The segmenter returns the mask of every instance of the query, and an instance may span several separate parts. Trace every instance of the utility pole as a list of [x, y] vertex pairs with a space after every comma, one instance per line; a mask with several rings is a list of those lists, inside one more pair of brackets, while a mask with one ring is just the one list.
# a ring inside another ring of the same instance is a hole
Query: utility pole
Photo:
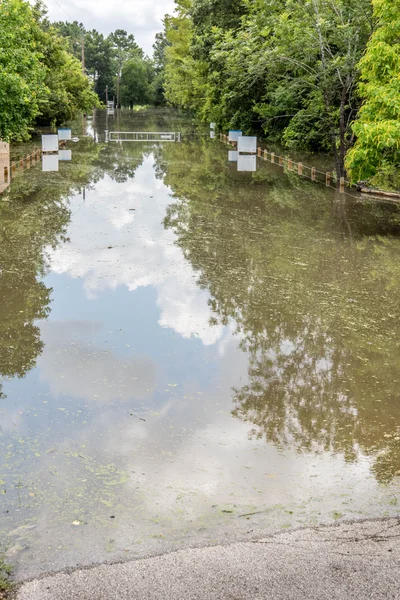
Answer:
[[120, 71], [118, 71], [117, 80], [117, 108], [120, 108]]
[[106, 97], [106, 104], [108, 107], [108, 85], [106, 85], [105, 95]]
[[85, 39], [83, 34], [82, 39], [81, 47], [82, 49], [82, 73], [85, 74]]

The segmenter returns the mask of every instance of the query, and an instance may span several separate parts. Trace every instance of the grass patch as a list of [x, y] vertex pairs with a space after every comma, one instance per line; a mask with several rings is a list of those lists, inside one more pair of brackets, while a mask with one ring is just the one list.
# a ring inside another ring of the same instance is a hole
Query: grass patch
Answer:
[[0, 556], [0, 599], [2, 600], [10, 597], [14, 587], [14, 583], [10, 580], [10, 576], [12, 571], [12, 567], [6, 563], [5, 564], [4, 558]]

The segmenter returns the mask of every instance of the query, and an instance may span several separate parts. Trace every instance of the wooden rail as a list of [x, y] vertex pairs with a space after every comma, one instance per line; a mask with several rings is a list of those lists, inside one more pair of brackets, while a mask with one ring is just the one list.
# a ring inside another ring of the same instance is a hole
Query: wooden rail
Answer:
[[[301, 162], [295, 162], [292, 158], [285, 156], [281, 156], [260, 147], [257, 147], [257, 156], [271, 163], [284, 168], [286, 171], [295, 173], [299, 176], [309, 179], [313, 182], [323, 183], [328, 187], [339, 187], [340, 192], [344, 193], [346, 187], [353, 187], [351, 182], [342, 177], [338, 178], [335, 172], [327, 172], [318, 170], [316, 167], [310, 167], [305, 165]], [[220, 141], [229, 145], [234, 145], [234, 143], [230, 142], [227, 135], [220, 133]], [[335, 185], [331, 185], [332, 181]]]
[[6, 183], [10, 180], [14, 178], [16, 174], [22, 171], [30, 168], [40, 160], [42, 155], [42, 149], [36, 149], [30, 154], [25, 156], [18, 160], [10, 163], [10, 168], [4, 166], [4, 179]]

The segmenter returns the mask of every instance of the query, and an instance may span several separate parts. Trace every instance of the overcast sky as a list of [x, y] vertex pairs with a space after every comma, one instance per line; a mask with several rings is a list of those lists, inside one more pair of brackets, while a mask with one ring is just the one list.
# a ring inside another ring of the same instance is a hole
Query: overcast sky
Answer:
[[103, 33], [107, 34], [116, 29], [124, 29], [134, 34], [137, 42], [148, 55], [152, 54], [152, 45], [154, 41], [155, 34], [162, 29], [161, 21], [166, 13], [171, 14], [174, 7], [174, 0], [120, 0], [116, 2], [109, 0], [45, 0], [48, 8], [50, 21], [75, 21], [82, 22], [87, 29], [95, 29]]

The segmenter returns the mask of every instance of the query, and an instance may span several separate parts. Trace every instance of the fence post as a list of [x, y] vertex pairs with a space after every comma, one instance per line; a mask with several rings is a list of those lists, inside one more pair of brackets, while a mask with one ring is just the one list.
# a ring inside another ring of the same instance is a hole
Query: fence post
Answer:
[[303, 165], [300, 161], [298, 164], [298, 174], [299, 176], [303, 175]]
[[328, 186], [329, 187], [331, 183], [331, 174], [330, 172], [326, 172], [326, 186]]
[[284, 160], [282, 156], [279, 156], [279, 166], [283, 166], [284, 162]]
[[316, 169], [317, 168], [313, 167], [311, 169], [311, 179], [312, 181], [316, 181]]
[[275, 153], [273, 152], [271, 152], [271, 163], [274, 163], [275, 161]]
[[342, 177], [340, 179], [340, 193], [344, 193], [345, 189], [345, 179], [346, 178]]
[[289, 170], [292, 170], [292, 159], [290, 158], [288, 158], [288, 165], [287, 165]]
[[262, 151], [261, 147], [259, 147], [257, 148], [258, 156], [261, 157], [261, 149]]

